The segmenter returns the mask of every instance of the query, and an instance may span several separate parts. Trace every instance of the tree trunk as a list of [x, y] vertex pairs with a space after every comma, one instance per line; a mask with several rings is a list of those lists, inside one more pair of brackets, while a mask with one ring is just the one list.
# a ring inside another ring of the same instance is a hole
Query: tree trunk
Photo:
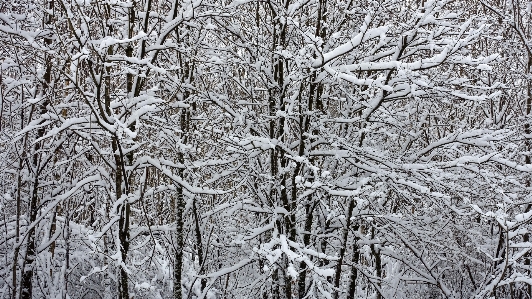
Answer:
[[355, 203], [354, 199], [351, 199], [348, 206], [346, 225], [344, 228], [343, 233], [342, 242], [340, 250], [339, 257], [336, 267], [334, 282], [335, 289], [333, 297], [334, 299], [338, 299], [339, 295], [338, 290], [340, 286], [340, 282], [342, 267], [347, 245], [347, 241], [349, 232], [349, 228], [351, 224], [351, 219], [354, 207], [355, 207]]

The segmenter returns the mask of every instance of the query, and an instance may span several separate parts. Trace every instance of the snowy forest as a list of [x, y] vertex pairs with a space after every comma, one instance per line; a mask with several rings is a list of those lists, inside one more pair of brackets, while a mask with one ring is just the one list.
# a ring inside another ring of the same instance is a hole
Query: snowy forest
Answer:
[[520, 0], [2, 0], [0, 8], [0, 298], [109, 299], [171, 298], [176, 299], [378, 299], [455, 298], [532, 299], [532, 1]]

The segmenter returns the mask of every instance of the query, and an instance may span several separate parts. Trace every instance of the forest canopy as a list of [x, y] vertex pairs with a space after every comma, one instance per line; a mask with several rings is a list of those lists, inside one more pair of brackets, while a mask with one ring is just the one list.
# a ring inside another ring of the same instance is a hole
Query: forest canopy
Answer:
[[532, 1], [519, 0], [44, 0], [0, 1], [0, 297], [13, 299], [54, 298], [292, 299], [423, 298], [532, 298], [532, 174]]

